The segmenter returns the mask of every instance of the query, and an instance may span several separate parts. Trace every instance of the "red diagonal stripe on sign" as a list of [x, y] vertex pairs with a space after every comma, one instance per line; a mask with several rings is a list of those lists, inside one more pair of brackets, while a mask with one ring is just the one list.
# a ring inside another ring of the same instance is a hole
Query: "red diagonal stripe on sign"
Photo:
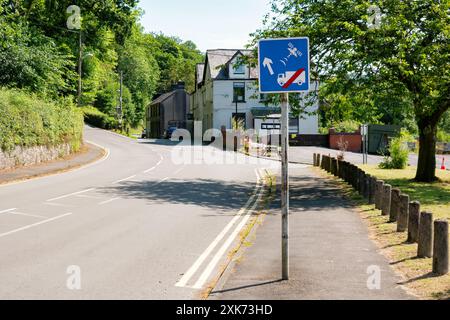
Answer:
[[306, 70], [303, 68], [302, 68], [298, 70], [287, 82], [283, 87], [284, 89], [288, 89], [291, 84]]

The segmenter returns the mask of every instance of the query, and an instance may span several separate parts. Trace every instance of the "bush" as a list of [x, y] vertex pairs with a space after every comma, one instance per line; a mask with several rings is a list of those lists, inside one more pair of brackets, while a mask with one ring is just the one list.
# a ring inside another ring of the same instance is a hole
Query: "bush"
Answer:
[[86, 123], [99, 128], [110, 130], [118, 127], [118, 121], [114, 118], [104, 113], [93, 107], [83, 107], [82, 109]]
[[66, 100], [56, 101], [49, 101], [21, 90], [0, 88], [0, 148], [4, 151], [8, 151], [12, 150], [17, 146], [29, 147], [39, 145], [54, 146], [66, 143], [70, 144], [72, 152], [78, 151], [82, 143], [83, 126], [84, 126], [82, 114], [71, 102]]
[[450, 142], [450, 133], [448, 133], [442, 130], [438, 130], [437, 137], [437, 141], [440, 142], [446, 143]]
[[385, 157], [383, 161], [380, 163], [379, 167], [382, 169], [405, 169], [407, 165], [409, 152], [407, 145], [407, 136], [403, 133], [398, 137], [393, 139], [390, 144], [389, 151], [390, 155]]
[[335, 128], [337, 133], [352, 133], [358, 130], [360, 126], [361, 125], [357, 122], [352, 120], [347, 120], [338, 123], [334, 125], [334, 129]]

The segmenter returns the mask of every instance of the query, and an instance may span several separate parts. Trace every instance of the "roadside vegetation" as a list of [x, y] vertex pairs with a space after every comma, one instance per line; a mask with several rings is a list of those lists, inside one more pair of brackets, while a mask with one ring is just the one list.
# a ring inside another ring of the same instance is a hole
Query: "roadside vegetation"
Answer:
[[[195, 79], [195, 65], [203, 60], [203, 56], [194, 43], [170, 36], [145, 32], [139, 22], [142, 12], [136, 0], [100, 1], [81, 0], [74, 3], [70, 0], [56, 1], [0, 0], [0, 87], [24, 89], [31, 94], [37, 94], [45, 100], [62, 101], [61, 97], [75, 102], [82, 107], [86, 122], [105, 129], [118, 129], [117, 109], [120, 95], [120, 74], [123, 73], [123, 130], [142, 127], [146, 107], [156, 94], [167, 92], [175, 82], [184, 81], [188, 91], [193, 90]], [[75, 4], [81, 8], [82, 56], [82, 95], [78, 102], [79, 31], [67, 29], [67, 22], [71, 14], [67, 12], [67, 8]], [[71, 106], [67, 106], [67, 110], [71, 110]]]
[[82, 143], [83, 117], [81, 111], [76, 108], [70, 100], [61, 99], [54, 101], [45, 100], [36, 95], [27, 93], [21, 90], [0, 88], [0, 146], [2, 151], [12, 151], [16, 146], [29, 147], [41, 145], [50, 146], [56, 146], [65, 143], [70, 144], [72, 153], [80, 149]]

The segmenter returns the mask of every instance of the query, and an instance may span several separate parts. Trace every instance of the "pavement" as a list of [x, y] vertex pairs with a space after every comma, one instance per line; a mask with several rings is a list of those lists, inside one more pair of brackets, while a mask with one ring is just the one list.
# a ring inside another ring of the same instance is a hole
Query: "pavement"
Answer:
[[[289, 156], [291, 161], [295, 163], [301, 163], [312, 164], [313, 158], [314, 153], [325, 155], [329, 155], [336, 157], [340, 151], [326, 148], [318, 147], [290, 147], [290, 151]], [[361, 153], [349, 152], [345, 152], [345, 160], [350, 162], [354, 164], [363, 164], [363, 156]], [[440, 169], [442, 164], [442, 159], [444, 159], [449, 171], [450, 169], [450, 155], [436, 155], [436, 164], [438, 169]], [[383, 157], [378, 155], [368, 155], [368, 164], [376, 165], [383, 161]], [[417, 166], [418, 160], [418, 154], [409, 154], [409, 165], [413, 166]]]
[[81, 151], [77, 153], [64, 158], [49, 162], [17, 168], [12, 170], [0, 170], [0, 185], [15, 182], [27, 180], [38, 177], [60, 173], [82, 167], [98, 160], [105, 156], [105, 150], [98, 146], [89, 143], [85, 143]]
[[153, 299], [157, 300], [176, 299], [198, 299], [212, 281], [220, 275], [229, 258], [228, 254], [239, 240], [238, 235], [247, 224], [262, 193], [261, 182], [262, 170], [274, 165], [274, 161], [249, 163], [249, 158], [233, 153], [226, 153], [209, 147], [191, 154], [192, 148], [177, 151], [173, 145], [151, 140], [134, 140], [99, 129], [85, 127], [85, 138], [107, 150], [107, 155], [93, 164], [74, 170], [16, 183], [0, 185], [0, 299]]
[[[219, 285], [213, 291], [209, 299], [236, 300], [240, 299], [251, 300], [256, 299], [294, 300], [365, 299], [374, 300], [413, 299], [397, 283], [401, 280], [396, 275], [385, 257], [379, 253], [374, 243], [369, 239], [367, 227], [349, 202], [343, 199], [338, 187], [326, 178], [321, 177], [310, 167], [291, 169], [291, 182], [290, 247], [290, 281], [281, 281], [281, 229], [280, 204], [278, 200], [274, 202], [262, 224], [248, 241], [253, 242], [251, 246], [242, 250], [228, 269]], [[369, 277], [375, 269], [381, 272], [380, 289], [370, 290], [367, 284]]]

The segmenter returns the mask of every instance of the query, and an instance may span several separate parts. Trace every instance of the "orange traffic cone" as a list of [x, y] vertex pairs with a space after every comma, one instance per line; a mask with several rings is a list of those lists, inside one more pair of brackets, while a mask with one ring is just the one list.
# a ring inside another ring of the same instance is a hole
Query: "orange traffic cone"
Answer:
[[445, 161], [445, 156], [442, 161], [441, 171], [442, 170], [446, 170]]

